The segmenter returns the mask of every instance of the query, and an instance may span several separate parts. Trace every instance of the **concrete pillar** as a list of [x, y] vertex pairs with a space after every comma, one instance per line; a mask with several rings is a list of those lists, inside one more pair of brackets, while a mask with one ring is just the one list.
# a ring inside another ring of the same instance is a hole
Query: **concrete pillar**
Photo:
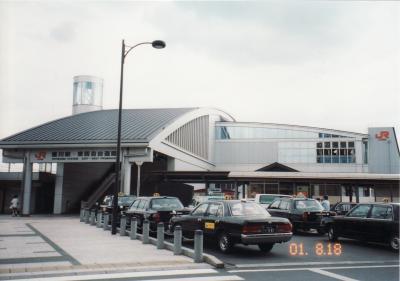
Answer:
[[123, 182], [123, 190], [124, 194], [129, 195], [131, 191], [130, 192], [131, 176], [131, 164], [126, 158], [124, 161], [124, 165]]
[[30, 215], [30, 211], [31, 204], [30, 206], [31, 199], [32, 179], [32, 164], [30, 161], [30, 157], [29, 153], [27, 153], [24, 162], [24, 173], [23, 177], [24, 181], [23, 186], [24, 186], [23, 201], [23, 205], [22, 214], [25, 215]]
[[53, 213], [56, 214], [61, 214], [62, 212], [62, 206], [63, 196], [62, 198], [63, 192], [63, 183], [64, 167], [64, 163], [57, 163], [57, 168], [55, 185], [54, 202], [54, 206]]
[[140, 182], [141, 184], [140, 178], [141, 170], [140, 172], [141, 168], [140, 170], [142, 164], [144, 163], [142, 162], [135, 162], [138, 168], [137, 177], [137, 189], [136, 196], [139, 197], [140, 195]]

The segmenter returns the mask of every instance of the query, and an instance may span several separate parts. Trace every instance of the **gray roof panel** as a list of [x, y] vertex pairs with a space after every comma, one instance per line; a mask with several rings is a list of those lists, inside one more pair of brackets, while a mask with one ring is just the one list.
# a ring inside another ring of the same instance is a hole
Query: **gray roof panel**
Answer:
[[[70, 116], [46, 123], [5, 138], [0, 141], [0, 146], [15, 145], [50, 144], [66, 144], [77, 143], [88, 144], [117, 142], [117, 132], [118, 110], [113, 110], [104, 110], [88, 112]], [[122, 113], [122, 131], [121, 142], [126, 143], [148, 142], [160, 131], [176, 119], [188, 112], [197, 108], [164, 108], [162, 109], [124, 109]]]

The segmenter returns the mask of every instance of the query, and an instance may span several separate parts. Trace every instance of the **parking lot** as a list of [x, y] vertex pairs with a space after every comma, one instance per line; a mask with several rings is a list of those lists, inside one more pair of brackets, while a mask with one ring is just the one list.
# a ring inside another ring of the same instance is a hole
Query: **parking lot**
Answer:
[[[348, 239], [339, 239], [340, 251], [336, 250], [329, 251], [329, 247], [333, 248], [334, 244], [329, 242], [326, 235], [321, 235], [311, 232], [303, 232], [293, 236], [290, 242], [282, 244], [276, 244], [270, 253], [263, 253], [255, 246], [247, 246], [237, 245], [231, 254], [223, 254], [218, 251], [211, 240], [206, 243], [205, 252], [213, 255], [224, 261], [227, 271], [242, 277], [247, 280], [344, 280], [348, 281], [357, 280], [376, 280], [395, 281], [399, 280], [399, 255], [383, 245], [364, 243]], [[188, 241], [184, 246], [191, 247], [192, 243]]]

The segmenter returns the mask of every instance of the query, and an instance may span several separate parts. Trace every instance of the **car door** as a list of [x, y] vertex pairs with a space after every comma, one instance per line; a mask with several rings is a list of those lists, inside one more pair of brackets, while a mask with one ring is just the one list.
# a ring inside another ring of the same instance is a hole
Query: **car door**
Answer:
[[364, 223], [368, 216], [371, 208], [371, 204], [360, 204], [351, 210], [348, 214], [338, 221], [340, 229], [341, 235], [356, 238], [364, 238], [367, 231]]
[[223, 212], [223, 207], [221, 203], [210, 203], [203, 219], [203, 231], [205, 235], [212, 236], [216, 234], [217, 229], [219, 222], [220, 224], [220, 219]]
[[195, 230], [203, 230], [203, 220], [209, 204], [207, 203], [202, 203], [195, 208], [190, 215], [190, 219], [189, 219], [185, 221], [183, 226], [182, 226], [184, 230], [189, 232], [194, 233]]
[[392, 220], [393, 214], [393, 210], [391, 205], [380, 205], [376, 204], [378, 205], [373, 205], [369, 217], [365, 221], [363, 226], [366, 230], [365, 232], [366, 238], [370, 241], [385, 242], [388, 240], [387, 233], [390, 233], [391, 229]]

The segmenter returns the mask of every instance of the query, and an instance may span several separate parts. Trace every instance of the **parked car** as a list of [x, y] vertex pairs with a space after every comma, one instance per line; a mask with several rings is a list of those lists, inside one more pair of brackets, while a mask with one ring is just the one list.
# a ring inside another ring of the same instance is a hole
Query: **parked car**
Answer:
[[257, 244], [262, 251], [269, 252], [275, 243], [280, 243], [289, 241], [292, 236], [292, 224], [286, 219], [273, 217], [262, 207], [256, 203], [236, 200], [223, 200], [219, 201], [210, 201], [199, 204], [190, 214], [187, 215], [172, 217], [170, 226], [172, 232], [178, 224], [182, 227], [183, 236], [186, 238], [193, 238], [195, 230], [203, 230], [205, 237], [211, 237], [216, 239], [219, 249], [223, 252], [229, 252], [235, 244], [240, 243], [246, 245], [250, 245]]
[[359, 203], [351, 202], [339, 202], [337, 203], [332, 205], [330, 209], [331, 211], [336, 213], [338, 215], [344, 215], [348, 212]]
[[136, 217], [138, 221], [138, 228], [141, 229], [145, 219], [149, 220], [150, 224], [150, 231], [154, 233], [157, 229], [157, 225], [159, 222], [163, 222], [166, 229], [168, 229], [169, 222], [172, 216], [176, 215], [189, 213], [190, 210], [184, 207], [180, 200], [176, 197], [162, 196], [155, 196], [153, 197], [138, 197], [126, 212], [128, 219], [127, 221], [129, 226], [132, 217]]
[[333, 222], [329, 225], [328, 236], [331, 241], [336, 241], [340, 237], [355, 239], [370, 242], [378, 242], [388, 244], [393, 251], [399, 251], [399, 203], [363, 203], [358, 205], [345, 215], [333, 217]]
[[314, 199], [307, 198], [301, 197], [303, 198], [279, 198], [274, 200], [270, 205], [267, 210], [272, 216], [282, 217], [289, 219], [293, 226], [293, 233], [300, 229], [307, 231], [311, 229], [315, 229], [320, 234], [324, 234], [325, 232], [324, 228], [321, 226], [321, 222], [322, 218], [333, 215], [332, 213], [324, 210], [324, 209], [318, 201]]
[[275, 199], [280, 198], [292, 198], [292, 196], [291, 195], [273, 194], [256, 194], [254, 201], [257, 203], [262, 205], [263, 207], [268, 208], [269, 206]]

